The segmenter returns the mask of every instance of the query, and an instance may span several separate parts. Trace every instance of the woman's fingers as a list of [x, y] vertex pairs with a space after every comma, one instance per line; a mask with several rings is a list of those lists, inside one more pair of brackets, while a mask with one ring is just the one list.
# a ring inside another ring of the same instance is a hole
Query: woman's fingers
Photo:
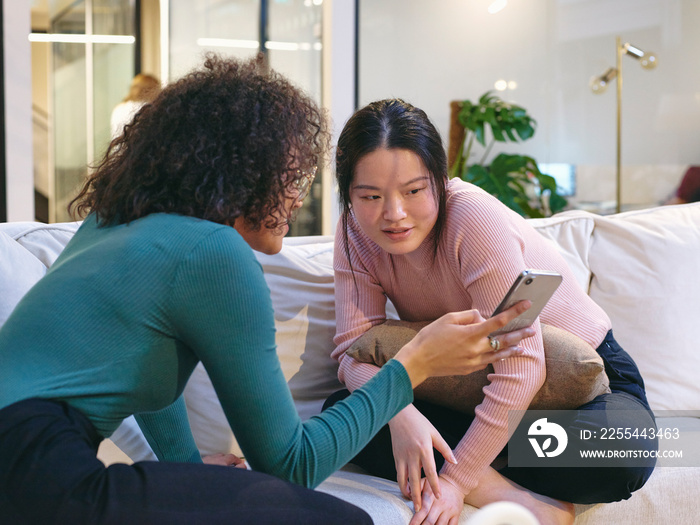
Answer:
[[[439, 499], [441, 495], [439, 476], [437, 472], [434, 456], [431, 449], [423, 459], [423, 469], [425, 476], [425, 480], [430, 486], [435, 497]], [[432, 433], [432, 447], [436, 450], [450, 463], [457, 464], [457, 461], [449, 445], [437, 431], [436, 431]]]
[[[492, 350], [500, 350], [500, 346], [496, 349], [489, 344], [488, 335], [504, 326], [531, 306], [530, 301], [522, 301], [498, 315], [486, 320], [475, 310], [448, 313], [422, 329], [411, 342], [405, 345], [394, 357], [403, 364], [414, 388], [430, 376], [459, 375], [469, 374], [484, 367], [489, 363], [513, 355], [517, 355], [517, 351], [508, 349], [495, 359]], [[514, 340], [518, 337], [510, 335], [508, 341]]]
[[404, 497], [410, 498], [410, 491], [408, 485], [408, 475], [407, 471], [406, 464], [402, 462], [398, 463], [397, 461], [396, 465], [397, 475], [397, 481], [401, 492]]
[[423, 462], [423, 471], [425, 475], [425, 478], [431, 487], [433, 492], [437, 498], [440, 498], [440, 484], [438, 474], [436, 468], [434, 457], [431, 452], [428, 456], [424, 457]]
[[410, 521], [409, 525], [419, 525], [423, 524], [425, 519], [428, 515], [430, 511], [434, 498], [430, 485], [425, 486], [423, 483], [422, 488], [422, 504], [420, 510], [414, 508], [414, 515]]
[[242, 463], [244, 464], [245, 460], [234, 455], [230, 453], [219, 453], [214, 455], [204, 456], [202, 459], [203, 463], [213, 465], [229, 466], [233, 465], [237, 466]]
[[449, 445], [436, 430], [432, 435], [433, 439], [433, 446], [445, 459], [447, 461], [453, 464], [457, 464], [457, 461]]
[[517, 303], [512, 307], [497, 315], [490, 318], [482, 323], [481, 328], [485, 330], [485, 335], [487, 335], [498, 330], [508, 324], [512, 320], [530, 308], [531, 303], [528, 299]]
[[487, 340], [489, 347], [494, 351], [483, 354], [486, 364], [488, 364], [514, 356], [522, 354], [523, 350], [519, 345], [522, 340], [535, 335], [535, 330], [531, 327], [521, 329], [496, 336], [487, 336]]
[[419, 464], [412, 464], [409, 468], [409, 475], [410, 495], [416, 511], [420, 510], [422, 493], [421, 486], [421, 468]]
[[472, 310], [467, 310], [449, 313], [440, 318], [451, 324], [467, 325], [471, 325], [485, 321], [485, 320], [477, 310], [471, 309]]
[[514, 346], [518, 346], [522, 340], [535, 335], [535, 331], [533, 327], [524, 328], [496, 336], [500, 344], [501, 349], [508, 347]]

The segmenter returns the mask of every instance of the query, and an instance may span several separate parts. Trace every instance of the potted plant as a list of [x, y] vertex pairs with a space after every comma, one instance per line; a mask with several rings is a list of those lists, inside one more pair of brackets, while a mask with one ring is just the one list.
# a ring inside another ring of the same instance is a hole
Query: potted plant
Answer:
[[[453, 121], [450, 133], [450, 177], [459, 177], [480, 187], [495, 196], [507, 206], [525, 217], [538, 218], [548, 216], [561, 210], [566, 206], [567, 200], [558, 193], [555, 178], [540, 171], [535, 160], [530, 156], [500, 153], [489, 164], [485, 163], [495, 142], [517, 142], [527, 140], [534, 135], [536, 123], [522, 107], [505, 102], [490, 91], [480, 97], [476, 105], [468, 100], [452, 103]], [[485, 149], [477, 163], [469, 163], [475, 140]], [[487, 124], [491, 137], [487, 145]]]

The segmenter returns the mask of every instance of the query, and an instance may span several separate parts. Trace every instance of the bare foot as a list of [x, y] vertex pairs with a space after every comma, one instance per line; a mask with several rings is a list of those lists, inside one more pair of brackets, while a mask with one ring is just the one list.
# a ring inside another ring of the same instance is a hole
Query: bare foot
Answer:
[[497, 501], [509, 501], [521, 504], [533, 513], [542, 525], [573, 525], [575, 516], [574, 504], [543, 496], [526, 489], [506, 478], [490, 467], [480, 481], [478, 486], [466, 496], [465, 502], [479, 508]]

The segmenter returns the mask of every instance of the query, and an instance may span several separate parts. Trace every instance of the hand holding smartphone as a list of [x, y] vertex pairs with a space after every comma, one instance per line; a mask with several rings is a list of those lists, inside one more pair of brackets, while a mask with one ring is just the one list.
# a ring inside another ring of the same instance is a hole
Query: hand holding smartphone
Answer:
[[527, 300], [531, 301], [531, 307], [502, 328], [489, 335], [493, 336], [528, 327], [533, 323], [561, 283], [563, 277], [556, 272], [544, 270], [528, 269], [521, 272], [516, 278], [510, 289], [492, 314], [494, 316], [511, 307], [522, 300]]

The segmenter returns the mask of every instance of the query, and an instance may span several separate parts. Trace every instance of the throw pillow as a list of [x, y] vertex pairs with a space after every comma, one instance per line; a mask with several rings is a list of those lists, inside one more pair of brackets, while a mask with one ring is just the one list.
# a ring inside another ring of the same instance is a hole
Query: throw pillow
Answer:
[[[581, 339], [561, 329], [542, 324], [542, 333], [545, 353], [546, 381], [533, 399], [529, 409], [554, 410], [574, 409], [602, 394], [610, 392], [609, 383], [602, 360], [595, 350]], [[431, 377], [414, 390], [414, 397], [462, 412], [473, 414], [476, 406], [484, 400], [483, 388], [489, 384], [488, 375], [495, 372], [490, 364], [485, 369], [463, 376]], [[402, 321], [388, 320], [384, 323], [373, 327], [364, 334], [349, 347], [346, 353], [358, 361], [382, 366], [410, 341], [427, 322], [414, 323]]]
[[589, 259], [593, 277], [589, 295], [611, 318], [615, 338], [635, 361], [644, 379], [647, 397], [652, 410], [700, 410], [700, 390], [697, 385], [700, 362], [695, 324], [700, 316], [698, 301], [700, 294], [700, 202], [632, 211], [605, 217], [597, 217]]

